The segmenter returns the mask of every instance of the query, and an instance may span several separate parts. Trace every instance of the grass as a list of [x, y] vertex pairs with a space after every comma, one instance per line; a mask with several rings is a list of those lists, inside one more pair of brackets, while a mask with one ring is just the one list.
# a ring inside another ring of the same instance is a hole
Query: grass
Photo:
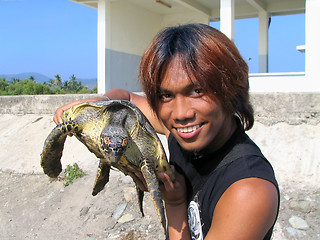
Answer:
[[66, 183], [65, 181], [64, 186], [66, 187], [73, 183], [73, 180], [81, 177], [85, 175], [85, 174], [82, 169], [80, 169], [77, 163], [75, 163], [71, 166], [72, 165], [67, 165], [66, 169], [64, 170], [65, 176]]

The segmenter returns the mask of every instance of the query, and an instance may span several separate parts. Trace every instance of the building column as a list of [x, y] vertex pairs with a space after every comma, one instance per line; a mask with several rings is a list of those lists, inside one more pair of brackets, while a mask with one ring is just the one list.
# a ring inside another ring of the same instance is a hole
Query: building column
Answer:
[[98, 0], [97, 19], [98, 17], [97, 24], [97, 80], [97, 88], [98, 94], [104, 94], [107, 90], [107, 83], [106, 81], [108, 72], [106, 71], [108, 70], [106, 58], [108, 57], [106, 54], [106, 49], [110, 47], [111, 43], [110, 34], [111, 30], [110, 23], [107, 19], [108, 17], [110, 20], [110, 0]]
[[306, 19], [305, 24], [305, 32], [306, 30], [305, 36], [306, 40], [305, 61], [305, 68], [306, 80], [305, 84], [308, 89], [306, 89], [307, 91], [320, 92], [320, 82], [319, 78], [320, 74], [320, 57], [319, 59], [320, 53], [320, 30], [317, 23], [320, 23], [320, 0], [306, 0], [306, 11], [305, 15]]
[[268, 12], [264, 11], [259, 11], [259, 73], [267, 73], [268, 71], [268, 36], [269, 20], [269, 16]]
[[234, 0], [220, 0], [220, 30], [228, 37], [233, 41], [234, 41]]

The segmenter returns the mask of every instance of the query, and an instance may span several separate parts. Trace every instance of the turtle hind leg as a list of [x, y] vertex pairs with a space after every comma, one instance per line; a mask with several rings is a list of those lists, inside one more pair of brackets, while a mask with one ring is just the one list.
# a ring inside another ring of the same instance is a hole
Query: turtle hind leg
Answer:
[[144, 191], [140, 190], [140, 189], [136, 184], [137, 197], [138, 195], [139, 208], [142, 215], [143, 218], [144, 216], [143, 205]]
[[156, 209], [156, 211], [161, 223], [164, 230], [164, 233], [167, 234], [166, 220], [164, 207], [163, 204], [160, 190], [159, 181], [155, 172], [155, 171], [151, 165], [145, 160], [143, 160], [141, 166], [141, 170], [144, 177], [146, 181], [150, 195]]
[[50, 177], [54, 178], [58, 176], [62, 170], [62, 168], [60, 160], [62, 156], [63, 149], [65, 140], [66, 140], [67, 134], [74, 130], [75, 123], [71, 121], [65, 122], [56, 126], [51, 132], [46, 139], [44, 145], [43, 150], [41, 154], [41, 165], [43, 169], [45, 174], [46, 174]]
[[92, 193], [93, 196], [96, 196], [104, 187], [108, 182], [109, 180], [110, 169], [111, 167], [106, 163], [100, 160], [100, 162], [98, 168], [97, 175], [94, 187]]

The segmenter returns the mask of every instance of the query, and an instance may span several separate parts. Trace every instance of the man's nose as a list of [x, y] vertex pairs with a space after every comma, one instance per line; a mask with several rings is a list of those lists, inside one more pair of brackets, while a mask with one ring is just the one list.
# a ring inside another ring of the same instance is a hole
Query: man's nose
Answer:
[[175, 98], [174, 103], [173, 116], [175, 121], [185, 121], [194, 117], [194, 111], [192, 107], [192, 103], [186, 97], [180, 96]]

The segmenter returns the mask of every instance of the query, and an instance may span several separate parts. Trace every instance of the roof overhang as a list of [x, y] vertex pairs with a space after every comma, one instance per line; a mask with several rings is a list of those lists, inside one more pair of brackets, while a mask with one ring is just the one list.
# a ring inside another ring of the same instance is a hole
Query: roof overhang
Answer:
[[[220, 0], [146, 0], [111, 0], [111, 2], [129, 2], [138, 6], [144, 8], [148, 11], [154, 12], [161, 15], [168, 15], [186, 12], [188, 10], [193, 10], [207, 15], [211, 20], [215, 21], [220, 19]], [[234, 0], [235, 8], [235, 19], [258, 17], [260, 11], [268, 12], [269, 16], [286, 15], [301, 13], [305, 13], [305, 0]], [[72, 1], [90, 7], [97, 9], [98, 7], [98, 0], [70, 0]]]

